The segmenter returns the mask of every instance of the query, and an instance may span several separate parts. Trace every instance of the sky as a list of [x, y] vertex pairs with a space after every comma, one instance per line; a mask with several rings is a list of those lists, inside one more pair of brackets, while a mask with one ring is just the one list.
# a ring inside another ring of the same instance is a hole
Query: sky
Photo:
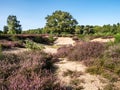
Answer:
[[17, 16], [17, 20], [19, 20], [21, 25], [22, 25], [23, 30], [33, 29], [37, 28], [41, 28], [45, 26], [46, 22], [45, 18], [47, 15], [51, 15], [54, 11], [59, 10], [65, 11], [68, 12], [78, 21], [79, 25], [98, 25], [111, 24], [115, 24], [119, 22], [120, 22], [120, 0], [0, 0], [0, 30], [3, 30], [3, 26], [8, 24], [5, 22], [7, 21], [7, 17], [10, 15], [15, 15]]

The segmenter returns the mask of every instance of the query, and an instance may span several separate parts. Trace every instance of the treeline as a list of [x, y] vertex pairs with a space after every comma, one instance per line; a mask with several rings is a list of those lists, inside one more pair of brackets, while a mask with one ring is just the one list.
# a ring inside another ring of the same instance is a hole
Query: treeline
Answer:
[[23, 31], [22, 30], [22, 34], [42, 34], [43, 32], [42, 33], [43, 29], [44, 28], [40, 28], [36, 29], [31, 29]]
[[53, 11], [52, 15], [47, 15], [49, 16], [45, 17], [46, 21], [46, 25], [42, 28], [33, 29], [25, 30], [22, 31], [21, 24], [20, 26], [20, 21], [18, 21], [16, 16], [12, 15], [9, 15], [7, 19], [7, 25], [4, 26], [2, 31], [0, 31], [0, 33], [5, 34], [22, 34], [20, 33], [25, 34], [47, 34], [45, 33], [50, 34], [77, 34], [84, 35], [88, 34], [103, 35], [112, 35], [116, 34], [120, 32], [120, 23], [115, 24], [111, 25], [110, 24], [101, 26], [95, 25], [97, 26], [89, 25], [79, 25], [77, 20], [73, 18], [73, 17], [70, 13], [59, 10], [54, 12]]

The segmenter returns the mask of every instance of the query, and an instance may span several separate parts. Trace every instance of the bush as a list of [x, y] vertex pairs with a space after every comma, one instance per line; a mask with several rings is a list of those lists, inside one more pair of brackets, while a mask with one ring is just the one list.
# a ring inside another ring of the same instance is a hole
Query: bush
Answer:
[[88, 65], [90, 67], [87, 69], [87, 73], [88, 72], [92, 74], [96, 74], [101, 75], [106, 78], [111, 82], [116, 82], [118, 79], [120, 75], [120, 66], [119, 68], [120, 64], [120, 60], [116, 60], [118, 61], [114, 60], [110, 59], [112, 58], [106, 57], [101, 57], [103, 58], [93, 59], [95, 60], [91, 62], [93, 63]]
[[41, 50], [45, 48], [41, 45], [34, 42], [30, 40], [26, 40], [25, 47], [30, 49], [37, 50]]
[[16, 35], [11, 35], [10, 39], [12, 40], [10, 41], [18, 41], [19, 40]]
[[116, 34], [115, 37], [115, 43], [120, 43], [120, 34]]
[[115, 44], [109, 47], [108, 50], [107, 49], [105, 53], [106, 57], [110, 57], [110, 58], [115, 60], [118, 59], [116, 60], [120, 59], [120, 43], [116, 44]]
[[69, 52], [74, 48], [70, 45], [71, 46], [63, 46], [57, 49], [57, 54], [55, 56], [59, 58], [63, 58], [67, 56]]
[[23, 48], [24, 46], [23, 42], [21, 41], [12, 41], [2, 40], [0, 41], [2, 49], [9, 49], [13, 47], [18, 47]]
[[4, 54], [3, 57], [5, 58], [0, 59], [0, 89], [3, 90], [3, 89], [6, 90], [39, 90], [66, 90], [66, 87], [61, 86], [58, 82], [56, 77], [53, 73], [53, 63], [57, 60], [50, 55], [48, 55], [44, 53], [37, 51], [30, 51], [32, 52], [27, 52], [16, 54]]
[[71, 60], [78, 60], [76, 61], [85, 60], [89, 60], [93, 58], [97, 58], [102, 56], [102, 52], [103, 53], [105, 48], [104, 44], [97, 42], [83, 42], [82, 44], [78, 44], [74, 46], [66, 46], [60, 47], [58, 50], [58, 54], [57, 52], [56, 56], [61, 57], [68, 57], [70, 61]]
[[32, 40], [37, 43], [48, 44], [52, 44], [54, 41], [55, 40], [52, 35], [44, 37], [42, 36], [37, 36], [32, 38], [31, 40]]
[[68, 58], [71, 60], [79, 60], [77, 61], [82, 60], [90, 60], [92, 58], [97, 58], [101, 56], [104, 51], [104, 45], [98, 42], [85, 42], [82, 44], [78, 44], [73, 47], [73, 49], [71, 49], [71, 50], [68, 54]]
[[50, 44], [54, 43], [55, 39], [51, 34], [48, 38], [50, 43]]

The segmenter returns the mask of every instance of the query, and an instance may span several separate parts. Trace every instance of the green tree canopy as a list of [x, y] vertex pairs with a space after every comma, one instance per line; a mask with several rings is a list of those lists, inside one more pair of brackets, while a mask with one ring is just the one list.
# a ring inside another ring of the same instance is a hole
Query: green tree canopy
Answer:
[[75, 32], [75, 28], [78, 23], [72, 16], [71, 14], [70, 16], [70, 13], [62, 11], [58, 10], [60, 11], [56, 11], [51, 14], [53, 15], [49, 15], [45, 18], [47, 21], [46, 25], [44, 29], [44, 30], [49, 33], [51, 32], [55, 33], [59, 33], [59, 34], [63, 32], [74, 33]]
[[3, 29], [3, 33], [6, 34], [7, 34], [8, 30], [8, 26], [4, 26]]
[[18, 21], [16, 16], [12, 15], [9, 15], [7, 19], [8, 31], [7, 33], [12, 34], [20, 34], [22, 30], [20, 23], [20, 21]]

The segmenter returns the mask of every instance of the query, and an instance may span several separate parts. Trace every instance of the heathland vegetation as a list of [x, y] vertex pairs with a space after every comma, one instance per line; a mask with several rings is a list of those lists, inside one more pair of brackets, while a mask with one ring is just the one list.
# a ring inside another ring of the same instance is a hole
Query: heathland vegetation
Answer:
[[[67, 58], [69, 62], [70, 61], [75, 62], [73, 61], [80, 62], [87, 67], [86, 69], [86, 73], [89, 73], [93, 75], [99, 75], [107, 80], [105, 81], [106, 85], [101, 89], [99, 86], [97, 90], [120, 90], [120, 23], [115, 24], [111, 25], [110, 24], [101, 26], [97, 25], [79, 25], [77, 21], [70, 13], [59, 10], [54, 12], [50, 15], [44, 18], [46, 19], [46, 23], [45, 27], [36, 29], [22, 30], [22, 25], [20, 25], [20, 21], [18, 21], [16, 16], [12, 15], [9, 15], [7, 19], [7, 23], [0, 32], [0, 89], [3, 90], [81, 90], [86, 87], [84, 87], [77, 85], [80, 83], [77, 79], [73, 80], [74, 84], [66, 85], [61, 83], [56, 74], [55, 75], [57, 68], [54, 64], [59, 62], [61, 58], [63, 59]], [[54, 46], [55, 40], [60, 37], [68, 37], [72, 38], [75, 42], [75, 44], [74, 45]], [[8, 50], [12, 50], [17, 47], [18, 48], [26, 48], [29, 50], [24, 52], [18, 53], [5, 53], [4, 51]], [[53, 54], [49, 53], [45, 53], [44, 50], [46, 47], [50, 47], [56, 49], [58, 52]], [[91, 40], [95, 38], [110, 39], [114, 39], [114, 41], [104, 42], [99, 41], [99, 43]], [[64, 75], [69, 75], [74, 74], [79, 77], [80, 77], [80, 73], [78, 73], [74, 71], [69, 71], [66, 73], [65, 71]], [[81, 73], [83, 76], [84, 74], [81, 71]], [[91, 83], [93, 82], [92, 80]]]

